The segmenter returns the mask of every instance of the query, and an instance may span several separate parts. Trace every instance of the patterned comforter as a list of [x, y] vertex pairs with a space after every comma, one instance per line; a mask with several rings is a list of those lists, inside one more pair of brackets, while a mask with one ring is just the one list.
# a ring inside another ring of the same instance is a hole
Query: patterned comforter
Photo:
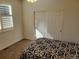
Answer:
[[25, 49], [23, 53], [21, 54], [20, 59], [79, 59], [79, 44], [75, 43], [62, 41], [49, 39], [45, 38], [41, 38], [39, 39], [34, 42], [26, 49]]

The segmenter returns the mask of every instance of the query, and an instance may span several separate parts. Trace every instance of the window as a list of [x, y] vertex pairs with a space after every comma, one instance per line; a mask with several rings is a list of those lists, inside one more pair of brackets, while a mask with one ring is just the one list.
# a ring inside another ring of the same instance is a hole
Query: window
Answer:
[[12, 14], [11, 5], [0, 5], [0, 31], [3, 30], [9, 29], [13, 28], [13, 21]]

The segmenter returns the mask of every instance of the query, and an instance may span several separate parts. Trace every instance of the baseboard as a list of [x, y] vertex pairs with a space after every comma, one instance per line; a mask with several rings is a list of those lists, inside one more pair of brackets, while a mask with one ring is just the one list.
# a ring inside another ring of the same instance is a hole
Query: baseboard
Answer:
[[36, 38], [34, 37], [25, 37], [24, 39], [32, 40], [36, 40]]
[[26, 38], [21, 39], [24, 40], [28, 40], [32, 41], [33, 40]]

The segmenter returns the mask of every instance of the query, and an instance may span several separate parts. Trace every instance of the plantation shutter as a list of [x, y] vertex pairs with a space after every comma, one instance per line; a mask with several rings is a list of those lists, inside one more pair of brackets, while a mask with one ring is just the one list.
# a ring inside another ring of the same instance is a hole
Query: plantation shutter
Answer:
[[11, 6], [4, 5], [0, 5], [0, 17], [1, 15], [0, 25], [1, 29], [5, 29], [13, 27], [13, 22], [12, 15]]
[[9, 15], [9, 6], [0, 6], [0, 14], [3, 15]]

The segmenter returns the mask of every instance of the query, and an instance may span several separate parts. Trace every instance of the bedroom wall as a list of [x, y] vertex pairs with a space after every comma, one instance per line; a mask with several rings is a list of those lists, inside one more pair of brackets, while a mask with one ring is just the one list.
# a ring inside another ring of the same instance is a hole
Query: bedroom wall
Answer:
[[65, 0], [64, 9], [64, 21], [62, 35], [62, 40], [68, 41], [79, 42], [79, 0]]
[[32, 41], [35, 37], [34, 28], [34, 17], [33, 14], [34, 16], [33, 11], [33, 6], [26, 2], [28, 1], [24, 0], [23, 1], [23, 17], [24, 29], [24, 38], [31, 39]]
[[21, 11], [22, 7], [21, 8], [22, 4], [21, 6], [21, 0], [0, 0], [0, 4], [4, 3], [5, 4], [11, 4], [12, 5], [13, 17], [14, 25], [14, 29], [9, 31], [4, 32], [0, 32], [0, 50], [1, 50], [19, 41], [22, 39], [23, 39], [22, 25], [22, 9]]

